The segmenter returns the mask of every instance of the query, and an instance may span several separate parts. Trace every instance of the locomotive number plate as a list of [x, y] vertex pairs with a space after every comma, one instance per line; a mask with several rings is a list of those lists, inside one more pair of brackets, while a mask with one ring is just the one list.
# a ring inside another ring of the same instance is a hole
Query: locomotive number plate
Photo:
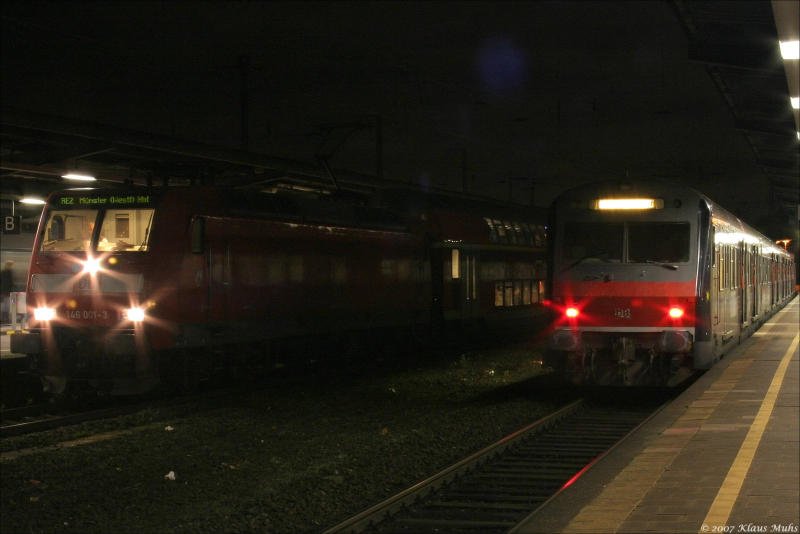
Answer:
[[614, 317], [625, 319], [631, 319], [631, 309], [629, 308], [615, 308], [614, 311]]
[[67, 318], [71, 319], [92, 320], [106, 320], [110, 318], [110, 314], [108, 310], [67, 310], [66, 313]]

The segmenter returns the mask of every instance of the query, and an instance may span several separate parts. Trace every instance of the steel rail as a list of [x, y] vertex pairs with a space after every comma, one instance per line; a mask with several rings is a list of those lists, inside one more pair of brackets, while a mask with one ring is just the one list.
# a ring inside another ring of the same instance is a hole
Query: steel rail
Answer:
[[341, 532], [360, 532], [382, 521], [389, 516], [421, 498], [425, 497], [443, 485], [463, 475], [502, 453], [523, 438], [528, 437], [533, 433], [547, 428], [563, 418], [573, 414], [583, 407], [584, 401], [580, 399], [571, 403], [555, 412], [532, 423], [492, 444], [434, 475], [371, 507], [323, 532], [323, 534], [331, 534]]

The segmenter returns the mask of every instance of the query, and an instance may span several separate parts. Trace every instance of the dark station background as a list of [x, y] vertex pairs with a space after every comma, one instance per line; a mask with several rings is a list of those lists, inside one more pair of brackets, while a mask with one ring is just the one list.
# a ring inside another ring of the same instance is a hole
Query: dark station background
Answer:
[[2, 7], [2, 182], [3, 215], [13, 212], [31, 222], [38, 214], [17, 202], [26, 195], [41, 195], [67, 185], [60, 176], [69, 169], [91, 172], [103, 183], [130, 181], [183, 185], [210, 182], [257, 189], [327, 181], [327, 166], [351, 189], [368, 189], [399, 182], [424, 189], [442, 189], [543, 208], [568, 187], [595, 180], [654, 177], [677, 181], [700, 190], [773, 239], [798, 239], [798, 122], [789, 100], [798, 88], [797, 61], [783, 63], [778, 46], [780, 35], [797, 35], [797, 2], [672, 1], [620, 2], [5, 2]]

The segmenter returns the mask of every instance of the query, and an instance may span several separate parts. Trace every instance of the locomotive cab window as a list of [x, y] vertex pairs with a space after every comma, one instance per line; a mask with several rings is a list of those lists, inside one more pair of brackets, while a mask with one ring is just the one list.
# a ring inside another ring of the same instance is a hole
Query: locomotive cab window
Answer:
[[154, 209], [110, 209], [105, 212], [97, 243], [97, 250], [104, 251], [147, 251], [149, 236], [154, 213]]
[[576, 263], [595, 261], [637, 263], [673, 263], [688, 262], [690, 254], [690, 224], [686, 222], [637, 222], [615, 223], [591, 222], [569, 222], [565, 224], [562, 257], [564, 261]]
[[[106, 251], [147, 251], [150, 228], [154, 213], [154, 209], [110, 209], [106, 210], [88, 209], [71, 209], [69, 210], [52, 210], [47, 216], [41, 248], [42, 252], [74, 252], [91, 250]], [[99, 221], [99, 232], [96, 227]]]
[[83, 251], [89, 248], [99, 210], [83, 209], [76, 210], [53, 210], [49, 212], [42, 241], [41, 250], [45, 252], [56, 251]]
[[628, 228], [628, 257], [630, 262], [638, 263], [653, 262], [665, 263], [670, 262], [689, 262], [690, 240], [690, 223], [674, 223], [648, 222], [646, 223], [629, 223]]
[[584, 222], [570, 222], [565, 225], [563, 259], [567, 261], [581, 261], [594, 259], [598, 260], [616, 262], [622, 261], [624, 224], [618, 223]]

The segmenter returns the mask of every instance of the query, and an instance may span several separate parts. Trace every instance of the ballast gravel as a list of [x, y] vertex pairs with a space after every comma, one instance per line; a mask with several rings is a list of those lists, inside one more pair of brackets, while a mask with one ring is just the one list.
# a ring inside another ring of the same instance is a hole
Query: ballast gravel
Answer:
[[[448, 360], [414, 364], [405, 368], [363, 365], [355, 373], [323, 368], [297, 376], [290, 373], [269, 377], [266, 384], [185, 408], [156, 408], [136, 414], [2, 441], [0, 531], [6, 533], [69, 532], [92, 533], [268, 532], [281, 533], [319, 532], [429, 476], [552, 411], [560, 402], [534, 379], [542, 373], [540, 354], [531, 345], [469, 352]], [[112, 439], [84, 440], [80, 446], [52, 447], [61, 443], [111, 432]]]

